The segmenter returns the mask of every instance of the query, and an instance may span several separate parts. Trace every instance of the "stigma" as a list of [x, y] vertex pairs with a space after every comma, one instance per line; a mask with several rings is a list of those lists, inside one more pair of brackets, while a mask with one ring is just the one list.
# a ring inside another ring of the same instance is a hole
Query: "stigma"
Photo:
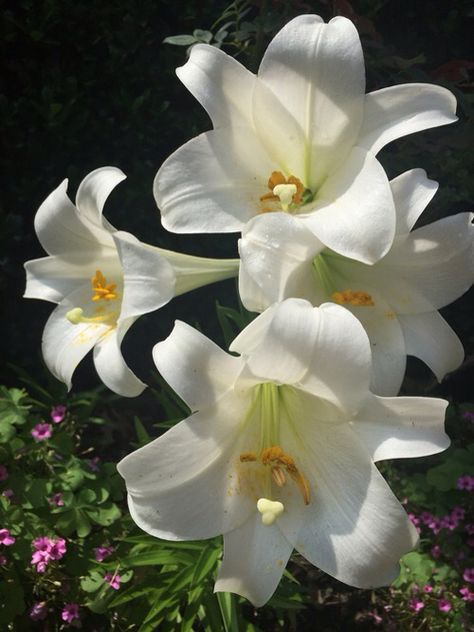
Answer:
[[66, 318], [71, 324], [76, 325], [81, 323], [94, 324], [100, 324], [113, 325], [116, 320], [117, 312], [102, 312], [98, 311], [97, 315], [92, 317], [84, 317], [82, 308], [76, 307], [67, 312], [65, 316]]
[[284, 511], [284, 504], [278, 501], [273, 501], [266, 498], [260, 498], [257, 503], [257, 509], [261, 515], [262, 524], [266, 526], [271, 526], [276, 520]]
[[116, 292], [117, 284], [115, 283], [108, 283], [104, 275], [100, 270], [96, 270], [95, 275], [91, 278], [92, 292], [92, 301], [97, 302], [95, 301], [103, 300], [107, 301], [118, 298], [118, 293]]
[[[287, 178], [279, 171], [273, 171], [268, 181], [267, 185], [271, 192], [265, 194], [260, 197], [260, 201], [279, 201], [283, 211], [288, 212], [292, 205], [299, 206], [302, 202], [302, 197], [305, 189], [303, 184], [299, 179], [292, 175]], [[260, 212], [270, 212], [276, 210], [271, 208], [263, 208]]]
[[331, 294], [331, 299], [335, 302], [341, 305], [345, 305], [348, 304], [354, 306], [374, 306], [375, 304], [370, 294], [364, 291], [352, 291], [351, 289], [347, 289], [341, 292], [335, 292]]

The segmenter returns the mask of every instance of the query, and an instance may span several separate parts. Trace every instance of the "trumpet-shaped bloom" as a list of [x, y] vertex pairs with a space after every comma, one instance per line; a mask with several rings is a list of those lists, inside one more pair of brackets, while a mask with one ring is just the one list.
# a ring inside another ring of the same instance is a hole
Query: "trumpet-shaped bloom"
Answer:
[[256, 217], [244, 230], [239, 246], [241, 258], [240, 291], [243, 303], [249, 310], [262, 311], [272, 303], [291, 297], [305, 298], [315, 305], [331, 300], [344, 305], [361, 321], [371, 341], [373, 360], [372, 390], [380, 395], [397, 395], [404, 376], [407, 355], [416, 356], [427, 364], [439, 380], [461, 363], [464, 355], [461, 342], [437, 310], [461, 296], [474, 281], [474, 237], [471, 213], [462, 213], [413, 230], [414, 224], [436, 191], [437, 183], [428, 179], [422, 169], [406, 172], [392, 181], [391, 186], [396, 208], [396, 234], [392, 247], [385, 257], [371, 266], [343, 257], [326, 248], [309, 230], [287, 214], [277, 213], [264, 222]]
[[361, 325], [349, 311], [332, 303], [316, 308], [301, 299], [290, 299], [267, 309], [236, 338], [229, 349], [241, 356], [230, 356], [197, 331], [178, 320], [170, 336], [154, 348], [155, 363], [163, 376], [195, 413], [154, 441], [126, 457], [117, 467], [127, 483], [131, 516], [148, 533], [168, 540], [189, 540], [224, 535], [224, 555], [215, 590], [237, 592], [260, 606], [274, 593], [293, 548], [318, 567], [342, 581], [361, 588], [387, 584], [397, 576], [399, 557], [416, 545], [417, 531], [373, 463], [383, 459], [420, 456], [444, 450], [449, 442], [442, 428], [446, 401], [426, 398], [380, 398], [369, 391], [371, 364], [370, 344]]
[[178, 76], [209, 113], [214, 129], [188, 142], [167, 159], [156, 176], [154, 191], [164, 227], [175, 232], [239, 232], [254, 215], [271, 215], [273, 211], [284, 211], [295, 217], [333, 251], [367, 263], [376, 261], [387, 252], [393, 240], [395, 227], [394, 203], [386, 173], [375, 156], [380, 149], [392, 140], [417, 131], [455, 121], [456, 98], [447, 90], [438, 86], [418, 83], [398, 85], [365, 94], [365, 78], [362, 48], [355, 26], [346, 18], [336, 17], [327, 24], [317, 15], [303, 15], [292, 20], [277, 34], [268, 47], [256, 76], [220, 50], [208, 45], [197, 45], [192, 48], [188, 62], [176, 71]]
[[72, 375], [77, 365], [90, 350], [94, 347], [94, 363], [101, 380], [112, 390], [122, 395], [131, 397], [139, 395], [145, 387], [125, 363], [120, 350], [122, 339], [137, 317], [155, 310], [169, 302], [174, 296], [214, 281], [235, 276], [239, 261], [205, 259], [159, 249], [140, 242], [131, 234], [116, 230], [102, 215], [103, 205], [112, 189], [126, 177], [118, 168], [104, 167], [91, 172], [80, 184], [74, 206], [66, 194], [67, 179], [49, 195], [36, 214], [35, 227], [39, 240], [49, 256], [27, 262], [25, 266], [27, 274], [25, 297], [42, 299], [58, 304], [45, 326], [42, 345], [44, 359], [50, 371], [70, 388]]

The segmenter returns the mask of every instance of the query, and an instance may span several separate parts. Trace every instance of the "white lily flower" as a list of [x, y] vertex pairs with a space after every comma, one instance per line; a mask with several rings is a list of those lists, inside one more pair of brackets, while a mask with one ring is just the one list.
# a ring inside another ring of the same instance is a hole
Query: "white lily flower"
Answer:
[[155, 178], [154, 193], [166, 229], [179, 233], [240, 231], [256, 215], [282, 210], [294, 216], [336, 253], [372, 264], [387, 252], [392, 242], [395, 228], [395, 211], [387, 175], [375, 156], [382, 147], [397, 138], [428, 128], [455, 122], [456, 99], [449, 91], [439, 86], [417, 83], [392, 86], [365, 95], [365, 79], [363, 55], [358, 33], [352, 22], [343, 17], [336, 17], [327, 24], [317, 15], [303, 15], [292, 20], [277, 34], [268, 47], [256, 76], [216, 47], [198, 44], [192, 48], [188, 62], [177, 70], [178, 77], [208, 112], [214, 128], [186, 143], [166, 160]]
[[416, 356], [428, 365], [440, 382], [447, 373], [460, 366], [464, 356], [463, 347], [456, 334], [437, 311], [462, 295], [474, 282], [474, 237], [471, 213], [461, 213], [414, 230], [413, 226], [437, 190], [437, 183], [427, 178], [424, 170], [417, 169], [406, 172], [390, 182], [396, 208], [396, 236], [390, 251], [377, 263], [369, 265], [343, 257], [326, 248], [313, 234], [292, 217], [283, 213], [274, 214], [264, 222], [257, 218], [248, 224], [239, 243], [241, 266], [239, 281], [242, 303], [251, 311], [263, 311], [272, 303], [291, 297], [305, 298], [315, 305], [332, 300], [345, 306], [362, 322], [371, 342], [373, 357], [372, 391], [380, 395], [397, 395], [404, 377], [407, 355]]
[[103, 167], [87, 175], [78, 188], [75, 206], [67, 195], [67, 179], [51, 193], [38, 210], [35, 219], [35, 228], [42, 246], [50, 256], [29, 261], [25, 265], [27, 275], [26, 298], [38, 298], [58, 304], [45, 325], [42, 346], [44, 360], [50, 371], [70, 388], [72, 375], [77, 365], [90, 350], [94, 347], [94, 363], [101, 380], [112, 390], [121, 395], [132, 397], [139, 395], [146, 385], [134, 375], [123, 359], [120, 348], [124, 336], [135, 320], [142, 315], [158, 309], [170, 301], [174, 296], [214, 281], [237, 276], [238, 260], [216, 260], [190, 256], [153, 247], [139, 241], [131, 234], [114, 229], [102, 215], [103, 206], [112, 189], [126, 177], [118, 168]]
[[349, 311], [333, 303], [314, 308], [304, 300], [291, 299], [272, 306], [256, 319], [233, 341], [230, 349], [241, 357], [228, 355], [200, 333], [179, 320], [169, 338], [154, 347], [154, 361], [164, 378], [195, 413], [159, 438], [124, 458], [117, 468], [126, 481], [131, 514], [136, 523], [151, 535], [170, 540], [192, 540], [224, 534], [224, 555], [215, 590], [235, 592], [248, 598], [256, 607], [265, 603], [275, 591], [293, 548], [313, 564], [347, 584], [365, 588], [388, 584], [398, 575], [398, 559], [416, 544], [417, 534], [408, 517], [375, 466], [375, 460], [431, 455], [447, 448], [449, 441], [442, 428], [446, 401], [427, 398], [379, 398], [369, 391], [371, 364], [370, 344], [362, 327]]

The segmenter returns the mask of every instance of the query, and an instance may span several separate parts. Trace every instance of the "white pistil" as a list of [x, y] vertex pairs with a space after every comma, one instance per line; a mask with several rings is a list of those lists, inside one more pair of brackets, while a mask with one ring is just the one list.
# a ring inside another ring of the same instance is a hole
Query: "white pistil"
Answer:
[[280, 200], [283, 211], [288, 211], [289, 207], [293, 200], [293, 196], [297, 193], [297, 188], [295, 184], [277, 184], [273, 189], [273, 195], [277, 196]]
[[272, 525], [276, 520], [284, 511], [284, 506], [281, 502], [277, 501], [272, 501], [266, 498], [260, 498], [257, 503], [257, 508], [262, 516], [262, 524], [266, 526]]
[[65, 316], [66, 318], [71, 324], [76, 325], [80, 323], [105, 324], [109, 324], [113, 322], [117, 316], [117, 312], [108, 312], [92, 317], [88, 318], [83, 316], [83, 311], [80, 307], [76, 307], [67, 312]]

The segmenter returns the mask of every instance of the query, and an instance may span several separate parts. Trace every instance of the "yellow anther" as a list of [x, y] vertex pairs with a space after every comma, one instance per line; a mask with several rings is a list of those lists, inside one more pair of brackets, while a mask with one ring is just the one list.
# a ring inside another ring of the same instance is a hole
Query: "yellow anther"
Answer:
[[355, 306], [374, 306], [374, 302], [371, 295], [364, 291], [353, 291], [350, 289], [339, 292], [334, 292], [331, 296], [332, 300], [337, 303], [341, 305], [347, 304]]
[[254, 462], [258, 460], [265, 466], [270, 467], [271, 475], [272, 479], [278, 487], [283, 487], [286, 483], [285, 471], [296, 484], [302, 496], [305, 505], [310, 504], [310, 488], [306, 479], [299, 471], [292, 457], [284, 453], [283, 449], [276, 445], [263, 449], [258, 459], [256, 454], [252, 452], [248, 452], [240, 454], [240, 462]]
[[257, 508], [259, 512], [262, 516], [262, 522], [265, 526], [269, 526], [273, 524], [279, 516], [283, 513], [284, 509], [284, 505], [278, 501], [274, 501], [264, 498], [260, 498], [257, 503]]
[[92, 290], [92, 301], [98, 301], [102, 299], [106, 300], [110, 300], [118, 298], [118, 295], [116, 291], [117, 283], [111, 283], [107, 284], [107, 280], [103, 274], [100, 270], [96, 270], [95, 275], [91, 278]]

